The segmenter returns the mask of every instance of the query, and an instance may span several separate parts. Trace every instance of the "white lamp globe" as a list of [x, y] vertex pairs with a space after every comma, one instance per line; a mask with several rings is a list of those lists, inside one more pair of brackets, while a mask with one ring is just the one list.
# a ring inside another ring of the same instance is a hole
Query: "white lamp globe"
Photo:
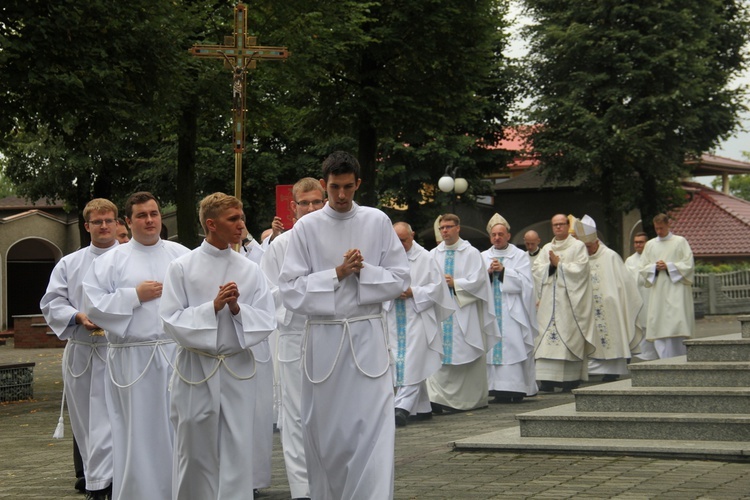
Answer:
[[456, 178], [454, 183], [454, 187], [456, 194], [462, 194], [467, 191], [468, 187], [468, 181], [464, 178]]
[[446, 175], [441, 177], [438, 182], [438, 186], [440, 190], [446, 193], [450, 192], [454, 187], [454, 179], [451, 177]]

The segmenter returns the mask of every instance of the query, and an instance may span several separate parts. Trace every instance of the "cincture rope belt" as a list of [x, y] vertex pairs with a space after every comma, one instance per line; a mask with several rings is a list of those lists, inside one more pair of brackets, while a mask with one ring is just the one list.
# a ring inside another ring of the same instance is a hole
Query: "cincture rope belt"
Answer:
[[[102, 361], [106, 363], [106, 358], [101, 355], [98, 351], [99, 346], [104, 348], [108, 347], [108, 342], [87, 342], [71, 339], [69, 339], [63, 353], [63, 364], [66, 368], [67, 373], [74, 378], [79, 378], [85, 374], [90, 368], [93, 357], [95, 353]], [[82, 371], [78, 374], [73, 373], [72, 367], [68, 365], [67, 361], [70, 354], [69, 351], [72, 345], [77, 345], [88, 346], [90, 349], [86, 365]]]
[[[106, 364], [106, 359], [102, 357], [98, 350], [99, 347], [108, 347], [108, 342], [87, 342], [71, 339], [69, 339], [63, 351], [62, 364], [65, 371], [63, 374], [63, 385], [67, 384], [67, 375], [75, 379], [79, 378], [89, 371], [92, 361], [94, 353]], [[73, 344], [87, 346], [90, 348], [86, 364], [82, 371], [78, 374], [73, 373], [72, 367], [68, 365], [69, 350]], [[58, 426], [53, 434], [53, 438], [57, 439], [61, 439], [65, 436], [62, 428], [65, 403], [66, 399], [64, 386], [61, 401], [60, 415], [58, 421]]]
[[[193, 348], [183, 347], [178, 352], [175, 361], [173, 379], [174, 381], [174, 376], [178, 376], [184, 383], [191, 385], [199, 385], [207, 381], [216, 374], [222, 364], [228, 372], [237, 380], [250, 380], [256, 375], [257, 367], [253, 351], [249, 348], [245, 350], [236, 352], [229, 354], [213, 354]], [[179, 363], [179, 358], [185, 350], [196, 354], [217, 360], [211, 372], [204, 378], [198, 381], [192, 381], [187, 379], [178, 369]], [[253, 371], [251, 375], [244, 377], [237, 374], [229, 367], [225, 360], [228, 358], [245, 351], [249, 352], [253, 362]], [[170, 389], [172, 384], [170, 383]]]
[[168, 356], [163, 351], [163, 345], [171, 344], [175, 344], [175, 340], [156, 340], [152, 341], [147, 341], [117, 344], [109, 343], [109, 349], [116, 349], [132, 347], [153, 347], [149, 360], [145, 367], [135, 380], [126, 384], [121, 384], [116, 381], [110, 364], [112, 359], [108, 356], [108, 369], [112, 383], [117, 387], [123, 389], [131, 387], [139, 381], [145, 374], [147, 372], [153, 361], [157, 350], [159, 351], [170, 366], [174, 367]]
[[[386, 367], [378, 374], [372, 374], [368, 373], [362, 368], [358, 362], [351, 335], [350, 326], [351, 323], [376, 319], [380, 320], [383, 333], [384, 348], [388, 351], [387, 332], [385, 322], [382, 314], [377, 314], [350, 318], [327, 320], [317, 320], [307, 319], [306, 326], [302, 349], [302, 361], [305, 375], [310, 382], [314, 384], [319, 384], [325, 382], [332, 374], [339, 360], [345, 337], [349, 337], [349, 343], [355, 365], [362, 374], [369, 378], [378, 378], [384, 375], [388, 370], [390, 366], [390, 356], [386, 356]], [[306, 359], [306, 354], [311, 325], [339, 325], [343, 326], [343, 330], [335, 358], [329, 372], [320, 380], [313, 380], [309, 374]]]

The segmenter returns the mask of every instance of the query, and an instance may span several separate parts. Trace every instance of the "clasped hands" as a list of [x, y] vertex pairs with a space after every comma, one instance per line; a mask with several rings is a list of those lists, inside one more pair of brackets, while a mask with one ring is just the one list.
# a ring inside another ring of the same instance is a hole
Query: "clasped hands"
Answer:
[[495, 272], [501, 272], [505, 269], [501, 262], [497, 259], [493, 259], [488, 269], [488, 273], [491, 274]]
[[344, 255], [342, 264], [341, 264], [335, 268], [338, 280], [340, 281], [352, 274], [358, 274], [364, 266], [364, 261], [361, 252], [357, 249], [349, 249]]
[[219, 291], [214, 301], [214, 311], [217, 313], [228, 305], [230, 311], [234, 316], [240, 312], [240, 308], [238, 304], [238, 299], [240, 295], [238, 287], [235, 282], [230, 282], [219, 286]]

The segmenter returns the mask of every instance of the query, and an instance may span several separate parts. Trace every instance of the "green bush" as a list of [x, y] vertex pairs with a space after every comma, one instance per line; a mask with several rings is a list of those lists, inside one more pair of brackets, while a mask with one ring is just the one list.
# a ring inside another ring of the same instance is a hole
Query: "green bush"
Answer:
[[695, 266], [695, 272], [699, 274], [723, 273], [735, 271], [750, 269], [750, 262], [715, 263], [696, 261]]

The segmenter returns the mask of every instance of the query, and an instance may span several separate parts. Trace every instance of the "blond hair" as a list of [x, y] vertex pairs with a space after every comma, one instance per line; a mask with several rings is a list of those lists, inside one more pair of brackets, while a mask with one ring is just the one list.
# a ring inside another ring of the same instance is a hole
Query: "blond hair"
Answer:
[[319, 180], [315, 179], [311, 177], [306, 177], [301, 179], [295, 183], [292, 189], [292, 193], [294, 201], [297, 201], [298, 194], [305, 193], [316, 190], [320, 192], [322, 197], [325, 198], [325, 192]]
[[83, 210], [83, 217], [86, 222], [88, 222], [89, 218], [92, 213], [103, 212], [111, 212], [114, 214], [114, 218], [117, 219], [118, 217], [118, 210], [115, 204], [109, 200], [102, 198], [96, 198], [87, 203]]
[[216, 192], [207, 196], [201, 200], [199, 210], [199, 219], [205, 235], [209, 233], [206, 223], [207, 219], [212, 219], [218, 216], [224, 211], [230, 208], [237, 208], [242, 210], [243, 206], [242, 202], [237, 198], [220, 192]]

